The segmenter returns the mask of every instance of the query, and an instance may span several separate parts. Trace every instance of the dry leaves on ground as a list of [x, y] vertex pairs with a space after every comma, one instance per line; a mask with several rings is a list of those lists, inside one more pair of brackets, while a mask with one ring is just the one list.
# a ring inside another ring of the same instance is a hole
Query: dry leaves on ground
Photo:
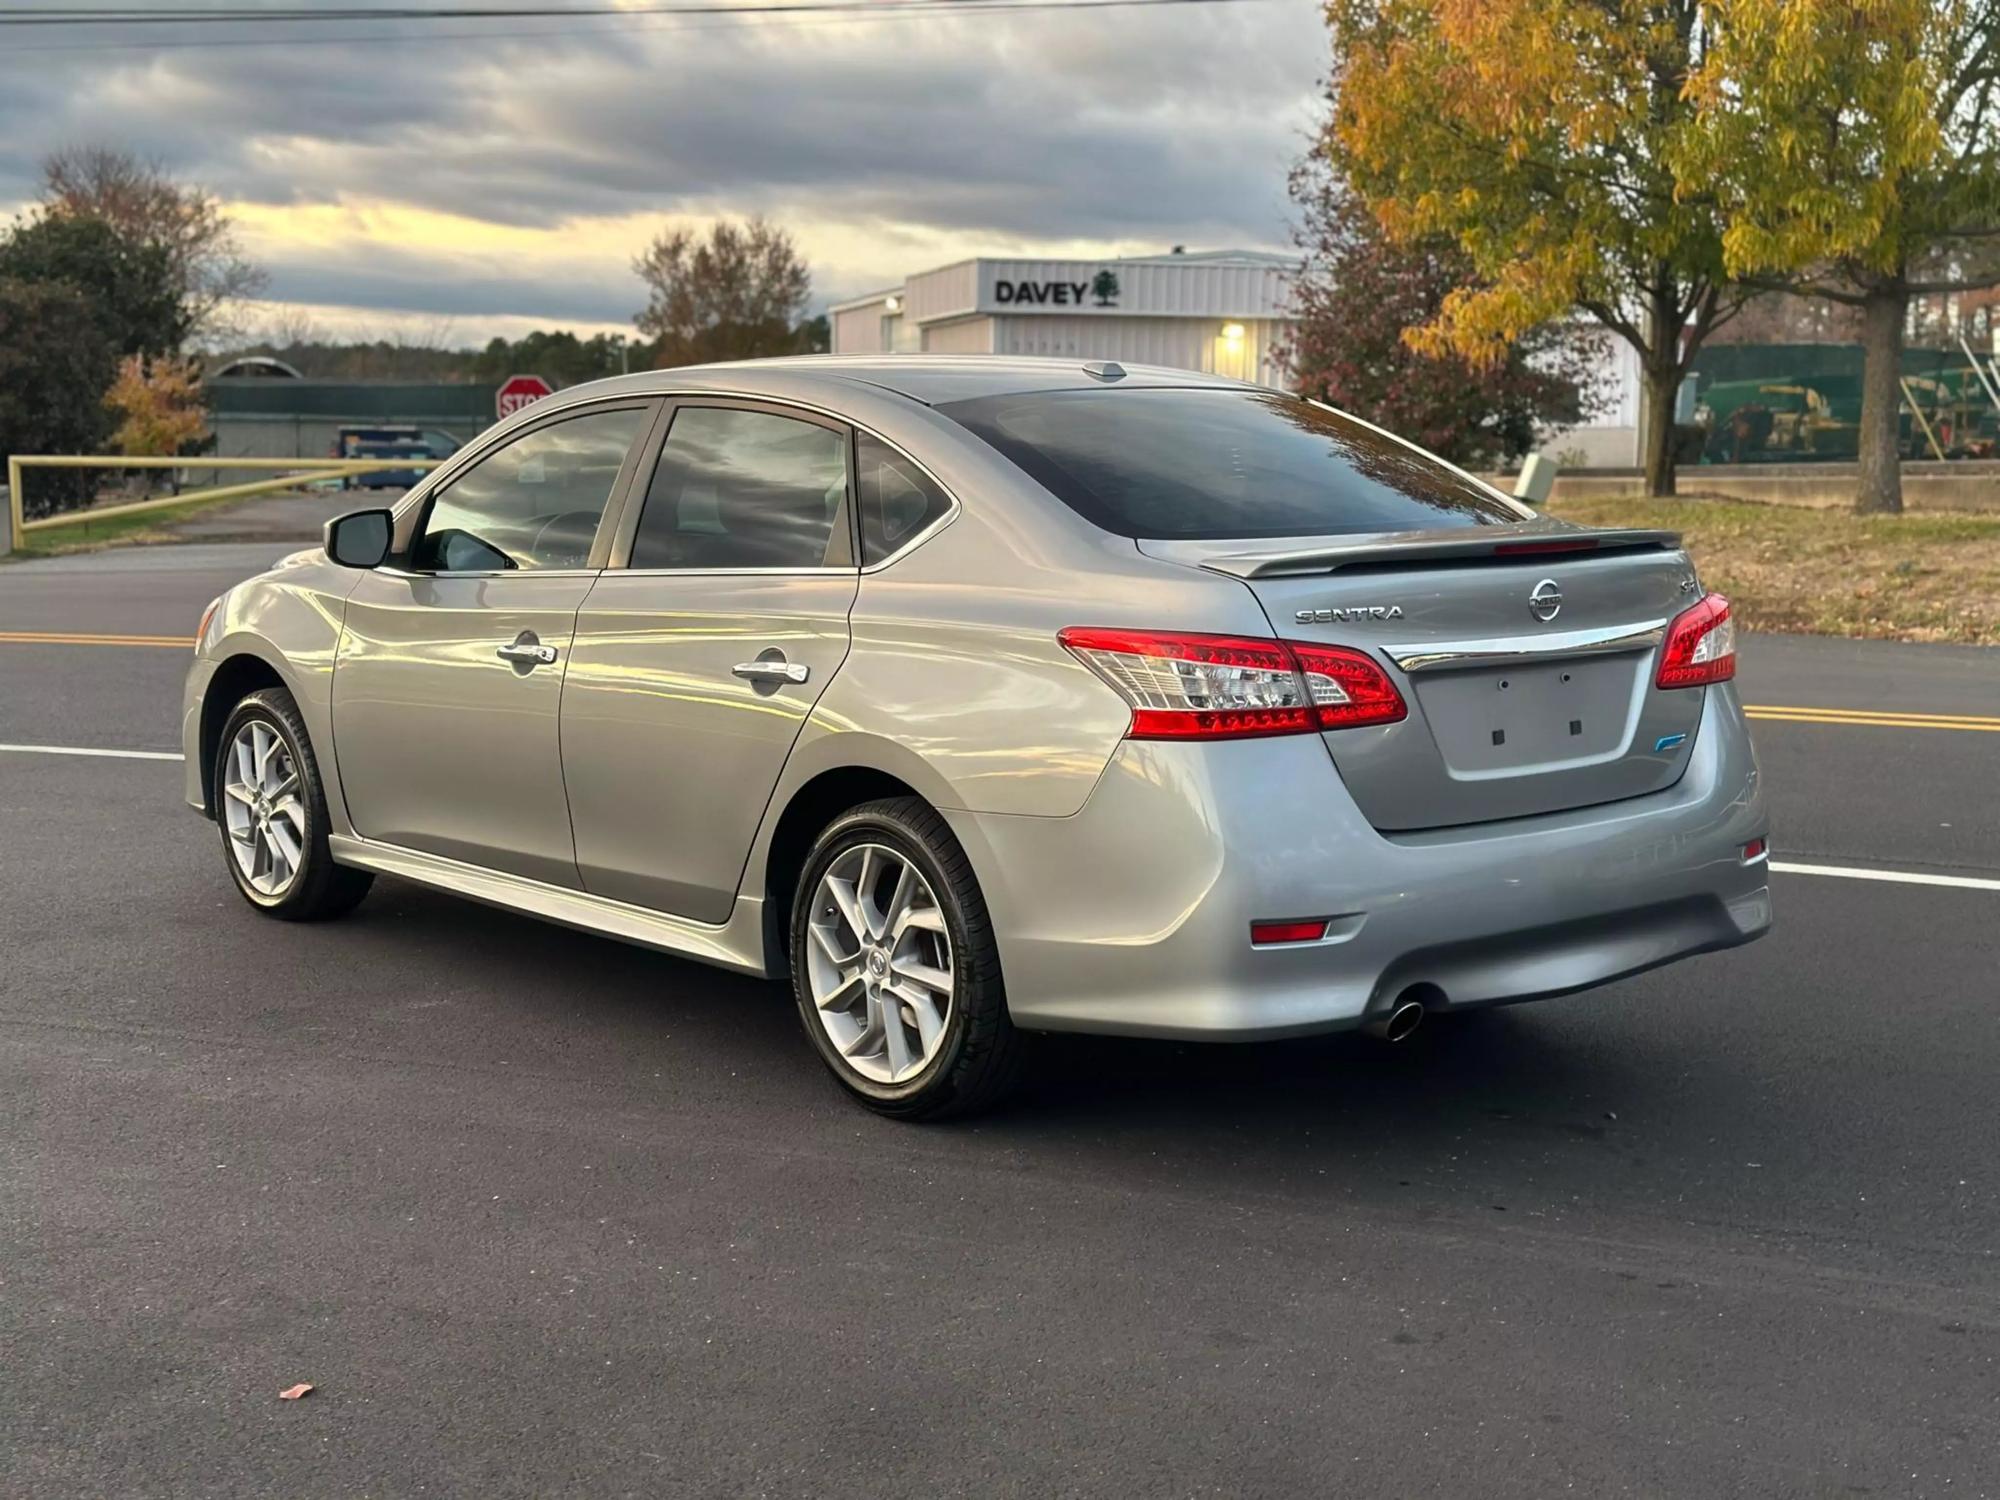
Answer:
[[1588, 525], [1661, 527], [1682, 532], [1706, 587], [1728, 595], [1741, 626], [1748, 630], [2000, 645], [2000, 517], [1915, 514], [1881, 517], [1695, 497], [1664, 501], [1613, 499], [1559, 502], [1548, 508], [1556, 517]]

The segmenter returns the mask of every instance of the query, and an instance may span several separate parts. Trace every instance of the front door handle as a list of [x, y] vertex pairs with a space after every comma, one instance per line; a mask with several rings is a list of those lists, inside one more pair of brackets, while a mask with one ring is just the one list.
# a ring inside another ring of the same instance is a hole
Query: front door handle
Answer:
[[758, 660], [735, 665], [731, 670], [736, 677], [756, 682], [803, 684], [808, 680], [810, 673], [807, 664], [776, 660]]
[[553, 664], [558, 658], [557, 648], [539, 643], [518, 641], [512, 644], [499, 647], [496, 651], [497, 658], [514, 664], [528, 666]]

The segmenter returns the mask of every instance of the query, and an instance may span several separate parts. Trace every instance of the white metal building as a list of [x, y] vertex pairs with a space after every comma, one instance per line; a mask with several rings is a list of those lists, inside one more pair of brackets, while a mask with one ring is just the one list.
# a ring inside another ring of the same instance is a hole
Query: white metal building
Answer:
[[[1191, 369], [1289, 387], [1283, 352], [1292, 325], [1290, 299], [1297, 257], [1256, 251], [1222, 250], [1103, 260], [1032, 260], [984, 257], [961, 261], [911, 276], [901, 285], [836, 304], [829, 309], [832, 352], [1044, 355], [1082, 360], [1104, 359]], [[1541, 450], [1569, 467], [1630, 466], [1637, 463], [1638, 363], [1629, 346], [1598, 329], [1590, 332], [1593, 354], [1605, 378], [1597, 408], [1581, 426], [1554, 435]]]
[[911, 275], [901, 286], [837, 304], [830, 309], [831, 349], [838, 354], [894, 352], [985, 353], [1119, 360], [1203, 371], [1283, 385], [1282, 344], [1290, 323], [1288, 309], [1296, 257], [1252, 251], [1216, 251], [1094, 261], [978, 258]]

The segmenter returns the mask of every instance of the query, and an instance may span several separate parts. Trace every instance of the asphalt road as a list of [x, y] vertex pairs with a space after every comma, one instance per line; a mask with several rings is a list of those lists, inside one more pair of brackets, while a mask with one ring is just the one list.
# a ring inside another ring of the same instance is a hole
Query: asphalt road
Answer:
[[[349, 921], [301, 929], [256, 918], [229, 888], [212, 828], [178, 806], [178, 764], [0, 752], [0, 1492], [9, 1495], [1661, 1495], [1994, 1494], [2000, 1468], [2000, 892], [1777, 874], [1774, 935], [1592, 994], [1431, 1028], [1400, 1050], [1352, 1037], [1233, 1050], [1068, 1038], [1049, 1044], [1030, 1092], [1007, 1113], [955, 1127], [879, 1123], [838, 1097], [771, 988], [385, 881]], [[205, 600], [271, 550], [185, 547], [0, 569], [0, 742], [174, 750], [180, 650], [8, 640], [30, 633], [188, 634]], [[2000, 879], [2000, 733], [1760, 720], [1780, 859]], [[2000, 716], [2000, 653], [1763, 638], [1744, 644], [1750, 703]]]

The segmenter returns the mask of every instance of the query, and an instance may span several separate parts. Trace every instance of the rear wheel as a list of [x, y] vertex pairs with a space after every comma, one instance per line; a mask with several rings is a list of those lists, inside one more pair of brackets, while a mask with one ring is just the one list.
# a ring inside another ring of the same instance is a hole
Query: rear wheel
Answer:
[[818, 837], [794, 897], [791, 933], [792, 984], [807, 1034], [835, 1077], [861, 1102], [886, 1115], [910, 1119], [969, 1113], [995, 1103], [1019, 1081], [1024, 1041], [1008, 1018], [997, 950], [983, 899], [961, 848], [939, 815], [916, 797], [865, 803], [838, 818]]
[[324, 790], [303, 721], [290, 694], [280, 687], [252, 692], [237, 705], [221, 731], [213, 777], [217, 814], [228, 870], [245, 899], [265, 914], [287, 920], [320, 920], [345, 914], [363, 898], [372, 883], [373, 875], [334, 864], [327, 844], [328, 816]]

